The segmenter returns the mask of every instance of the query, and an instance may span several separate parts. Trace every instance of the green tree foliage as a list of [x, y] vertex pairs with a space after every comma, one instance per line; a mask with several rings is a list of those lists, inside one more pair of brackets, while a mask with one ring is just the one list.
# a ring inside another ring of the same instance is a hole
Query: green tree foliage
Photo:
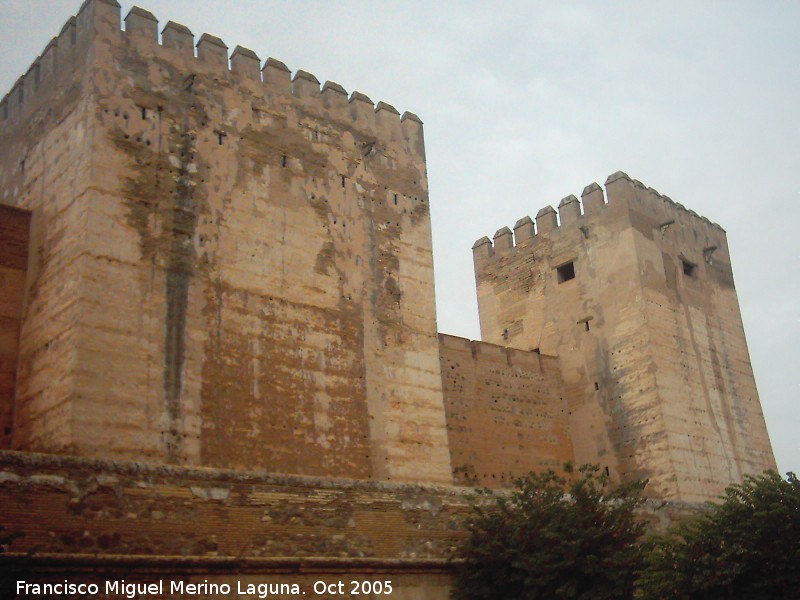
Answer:
[[460, 548], [454, 597], [460, 600], [499, 599], [626, 599], [632, 597], [634, 582], [642, 565], [641, 553], [636, 544], [645, 527], [634, 518], [634, 510], [642, 502], [638, 495], [645, 483], [626, 486], [611, 486], [607, 476], [600, 474], [599, 467], [586, 465], [574, 473], [572, 465], [566, 464], [565, 471], [572, 476], [569, 481], [551, 471], [541, 474], [531, 474], [517, 481], [517, 489], [507, 494], [485, 491], [480, 493], [473, 504], [473, 512], [467, 524], [470, 535]]
[[746, 476], [744, 483], [728, 487], [721, 504], [710, 505], [706, 513], [692, 520], [679, 524], [668, 537], [655, 540], [649, 553], [648, 566], [640, 581], [640, 596], [647, 599], [743, 599], [751, 600], [800, 598], [800, 482], [792, 472], [785, 481], [776, 472], [767, 472], [758, 477]]

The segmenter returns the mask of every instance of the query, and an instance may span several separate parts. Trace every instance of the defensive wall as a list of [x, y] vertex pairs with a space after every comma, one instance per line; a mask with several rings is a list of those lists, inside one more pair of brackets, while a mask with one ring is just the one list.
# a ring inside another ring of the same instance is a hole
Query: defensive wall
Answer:
[[[4, 509], [0, 512], [0, 534], [14, 538], [0, 554], [0, 573], [29, 581], [99, 581], [119, 579], [150, 582], [159, 580], [226, 583], [297, 582], [309, 597], [335, 597], [311, 593], [314, 581], [344, 581], [347, 593], [335, 596], [350, 598], [350, 580], [392, 582], [391, 598], [446, 600], [451, 582], [449, 560], [452, 548], [463, 535], [462, 522], [468, 508], [464, 488], [413, 485], [272, 475], [260, 472], [207, 469], [0, 451], [0, 492]], [[193, 596], [166, 593], [164, 597], [176, 598]]]
[[[430, 241], [421, 122], [408, 112], [401, 118], [383, 102], [373, 109], [368, 97], [355, 91], [347, 102], [340, 85], [330, 82], [314, 91], [314, 77], [300, 70], [293, 80], [281, 62], [269, 58], [259, 72], [256, 54], [238, 47], [227, 66], [219, 39], [203, 34], [193, 54], [189, 29], [169, 21], [158, 44], [156, 17], [136, 7], [127, 15], [124, 31], [115, 30], [113, 2], [86, 3], [6, 98], [4, 165], [0, 177], [4, 197], [33, 214], [28, 307], [24, 314], [13, 435], [6, 436], [6, 447], [93, 456], [147, 459], [315, 475], [392, 478], [386, 436], [402, 437], [404, 445], [423, 449], [441, 408], [440, 360], [446, 362], [443, 380], [451, 418], [478, 422], [448, 426], [444, 449], [471, 448], [469, 458], [460, 455], [459, 477], [494, 487], [530, 469], [556, 467], [571, 456], [562, 422], [551, 421], [556, 412], [512, 409], [515, 442], [499, 453], [490, 451], [502, 430], [482, 431], [483, 392], [495, 385], [479, 377], [516, 378], [513, 402], [547, 404], [547, 393], [559, 398], [552, 368], [543, 387], [525, 388], [517, 367], [502, 375], [486, 349], [455, 365], [447, 353], [458, 345], [437, 342], [435, 363], [428, 354], [428, 333], [434, 328]], [[358, 170], [369, 167], [406, 194], [376, 184]], [[118, 63], [131, 72], [132, 89], [119, 90]], [[540, 365], [542, 358], [517, 355], [515, 362]], [[366, 410], [368, 390], [383, 407]], [[447, 384], [460, 377], [469, 382], [466, 391]], [[373, 162], [396, 163], [406, 159], [403, 169], [377, 166]], [[417, 481], [426, 476], [409, 463], [405, 466]], [[483, 458], [477, 458], [474, 440], [483, 438]], [[114, 75], [103, 70], [104, 60], [113, 64]], [[367, 363], [378, 358], [373, 379]], [[405, 169], [413, 182], [394, 172]]]
[[0, 562], [56, 579], [78, 572], [141, 579], [176, 573], [194, 580], [297, 580], [305, 585], [320, 577], [394, 579], [397, 598], [446, 598], [450, 583], [449, 551], [461, 536], [471, 486], [506, 487], [515, 476], [560, 466], [566, 460], [597, 463], [616, 479], [649, 478], [652, 501], [642, 515], [659, 527], [746, 475], [775, 467], [747, 353], [724, 230], [620, 172], [572, 197], [474, 244], [482, 343], [436, 333], [424, 132], [419, 118], [315, 76], [237, 46], [231, 54], [223, 41], [170, 21], [160, 31], [155, 15], [134, 7], [121, 24], [116, 0], [87, 0], [0, 104], [0, 449], [0, 477], [0, 527], [12, 537]]
[[550, 469], [559, 473], [565, 462], [574, 460], [567, 404], [564, 399], [559, 365], [557, 358], [439, 333], [443, 388], [451, 459], [456, 484], [496, 488], [510, 486], [514, 479], [533, 471], [541, 472]]
[[[272, 475], [261, 472], [200, 468], [5, 451], [0, 451], [0, 534], [7, 540], [0, 556], [0, 574], [9, 586], [19, 579], [30, 582], [101, 582], [122, 579], [129, 582], [178, 581], [237, 584], [297, 582], [309, 597], [351, 598], [349, 581], [391, 581], [394, 590], [389, 597], [404, 600], [446, 600], [452, 583], [451, 550], [464, 535], [463, 521], [467, 513], [471, 488]], [[639, 515], [658, 530], [697, 509], [696, 505], [659, 501], [646, 503]], [[313, 583], [343, 581], [347, 586], [344, 594], [312, 596]], [[198, 597], [190, 594], [167, 593], [170, 598]], [[96, 598], [120, 598], [100, 593]], [[278, 599], [298, 596], [273, 595]]]

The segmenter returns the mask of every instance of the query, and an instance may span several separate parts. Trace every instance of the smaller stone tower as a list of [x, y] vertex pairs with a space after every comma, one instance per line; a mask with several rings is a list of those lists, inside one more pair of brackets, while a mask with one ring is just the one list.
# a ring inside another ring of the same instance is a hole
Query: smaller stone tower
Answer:
[[539, 211], [534, 221], [527, 217], [496, 232], [493, 242], [484, 236], [473, 247], [482, 336], [485, 341], [559, 356], [576, 461], [598, 463], [623, 479], [649, 477], [651, 494], [676, 500], [699, 501], [715, 497], [728, 484], [768, 468], [776, 468], [752, 372], [735, 289], [724, 229], [618, 171], [606, 180], [606, 195], [596, 182], [583, 189], [582, 202], [572, 195], [561, 200], [557, 212], [549, 206]]

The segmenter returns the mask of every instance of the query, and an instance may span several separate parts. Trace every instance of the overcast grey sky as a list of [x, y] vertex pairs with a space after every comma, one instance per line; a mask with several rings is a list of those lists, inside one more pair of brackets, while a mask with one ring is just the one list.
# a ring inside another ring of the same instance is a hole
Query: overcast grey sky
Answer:
[[[474, 241], [572, 193], [578, 196], [585, 185], [620, 169], [727, 229], [738, 293], [761, 400], [780, 471], [800, 470], [800, 374], [792, 371], [800, 367], [800, 182], [800, 74], [798, 70], [800, 2], [513, 2], [389, 1], [139, 0], [161, 23], [172, 19], [188, 26], [198, 36], [205, 31], [222, 37], [231, 49], [238, 44], [316, 75], [420, 115], [425, 124], [433, 228], [439, 331], [480, 339], [470, 247]], [[0, 93], [4, 94], [80, 5], [80, 0], [0, 0]], [[123, 17], [134, 3], [121, 0]]]

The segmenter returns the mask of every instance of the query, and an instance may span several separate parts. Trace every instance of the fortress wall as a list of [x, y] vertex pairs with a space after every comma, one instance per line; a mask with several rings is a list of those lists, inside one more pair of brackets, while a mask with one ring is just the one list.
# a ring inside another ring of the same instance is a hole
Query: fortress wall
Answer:
[[[116, 0], [88, 0], [0, 103], [0, 202], [31, 212], [30, 247], [22, 306], [12, 439], [14, 448], [325, 476], [451, 483], [452, 477], [442, 391], [440, 342], [436, 334], [429, 213], [422, 123], [417, 116], [316, 78], [238, 46], [230, 53], [224, 41], [206, 33], [196, 38], [185, 26], [169, 21], [160, 32], [155, 15], [134, 7], [122, 22]], [[474, 252], [483, 340], [493, 344], [558, 356], [576, 462], [597, 462], [622, 478], [650, 477], [655, 495], [689, 499], [712, 498], [729, 478], [775, 466], [749, 362], [724, 229], [620, 172], [574, 196], [475, 243]]]
[[92, 177], [90, 155], [92, 133], [88, 113], [92, 98], [89, 92], [90, 66], [94, 60], [96, 32], [106, 27], [119, 30], [119, 16], [116, 2], [85, 2], [77, 16], [71, 18], [0, 104], [0, 201], [31, 212], [31, 239], [20, 335], [12, 445], [46, 451], [69, 451], [74, 449], [73, 411], [78, 395], [76, 391], [76, 368], [80, 333], [76, 325], [80, 316], [80, 284], [85, 255], [86, 206]]
[[[451, 481], [438, 358], [427, 187], [421, 120], [387, 105], [327, 81], [323, 88], [312, 74], [299, 70], [292, 79], [284, 63], [269, 58], [262, 68], [254, 52], [237, 46], [229, 58], [223, 40], [204, 33], [194, 54], [192, 32], [170, 21], [158, 41], [156, 17], [142, 9], [132, 9], [121, 32], [115, 1], [89, 0], [71, 24], [85, 69], [76, 71], [76, 123], [67, 124], [81, 144], [76, 147], [35, 105], [10, 113], [4, 126], [37, 149], [51, 133], [69, 154], [60, 166], [79, 166], [80, 184], [57, 190], [28, 171], [3, 179], [5, 194], [24, 189], [15, 203], [44, 213], [54, 206], [24, 195], [60, 194], [77, 205], [67, 231], [58, 234], [51, 219], [41, 219], [42, 236], [69, 239], [71, 247], [52, 251], [58, 261], [76, 253], [80, 270], [34, 282], [34, 298], [48, 281], [71, 286], [70, 306], [80, 306], [60, 330], [46, 332], [39, 343], [47, 344], [60, 335], [72, 335], [73, 355], [61, 361], [79, 394], [72, 396], [60, 428], [63, 444], [37, 443], [50, 435], [35, 395], [53, 395], [49, 387], [22, 394], [26, 426], [15, 433], [16, 447], [70, 451], [89, 456], [133, 457], [224, 467], [260, 468], [277, 472], [401, 480]], [[44, 177], [53, 177], [52, 151], [45, 151]], [[32, 312], [24, 327], [34, 330], [42, 325]], [[30, 136], [30, 124], [40, 121], [41, 135]], [[14, 171], [9, 154], [4, 173]]]
[[564, 398], [558, 360], [552, 357], [447, 335], [439, 334], [442, 374], [451, 458], [456, 484], [489, 487], [510, 486], [514, 479], [533, 471], [540, 472], [549, 469], [559, 472], [565, 462], [574, 460], [569, 424], [568, 406]]
[[266, 474], [259, 472], [193, 468], [0, 451], [0, 485], [6, 500], [0, 522], [6, 532], [23, 531], [26, 536], [16, 539], [7, 551], [112, 556], [267, 558], [301, 557], [400, 560], [447, 559], [454, 544], [464, 536], [459, 525], [467, 510], [464, 488], [407, 485]]
[[19, 351], [19, 335], [25, 291], [25, 282], [28, 265], [30, 227], [30, 212], [0, 204], [0, 448], [10, 448], [14, 416], [13, 412], [17, 363]]
[[67, 20], [57, 36], [53, 37], [40, 54], [0, 101], [0, 130], [7, 134], [21, 127], [29, 128], [24, 140], [34, 145], [40, 142], [40, 136], [72, 110], [73, 102], [83, 89], [89, 66], [96, 61], [98, 52], [103, 52], [95, 43], [99, 33], [106, 32], [121, 36], [119, 6], [116, 0], [84, 0], [77, 14]]
[[[429, 486], [272, 475], [257, 472], [185, 467], [0, 451], [0, 495], [4, 500], [0, 529], [11, 540], [0, 556], [0, 570], [29, 582], [103, 582], [123, 579], [128, 582], [165, 581], [167, 596], [178, 598], [191, 596], [168, 592], [170, 581], [228, 583], [236, 594], [236, 583], [298, 583], [308, 596], [313, 596], [314, 581], [392, 581], [392, 598], [446, 600], [452, 584], [451, 550], [466, 534], [464, 523], [474, 489], [450, 486]], [[638, 515], [655, 530], [664, 530], [679, 517], [699, 509], [697, 505], [661, 502], [645, 503]], [[349, 585], [339, 597], [351, 598]]]
[[465, 535], [460, 525], [468, 509], [462, 488], [429, 487], [267, 475], [255, 472], [184, 468], [20, 453], [0, 452], [0, 492], [5, 499], [0, 518], [3, 533], [16, 537], [0, 558], [0, 564], [31, 565], [26, 580], [39, 580], [61, 572], [71, 581], [91, 581], [100, 579], [213, 581], [220, 582], [250, 581], [295, 582], [310, 586], [317, 580], [359, 579], [393, 581], [393, 598], [447, 598], [451, 577], [447, 562], [452, 548]]

